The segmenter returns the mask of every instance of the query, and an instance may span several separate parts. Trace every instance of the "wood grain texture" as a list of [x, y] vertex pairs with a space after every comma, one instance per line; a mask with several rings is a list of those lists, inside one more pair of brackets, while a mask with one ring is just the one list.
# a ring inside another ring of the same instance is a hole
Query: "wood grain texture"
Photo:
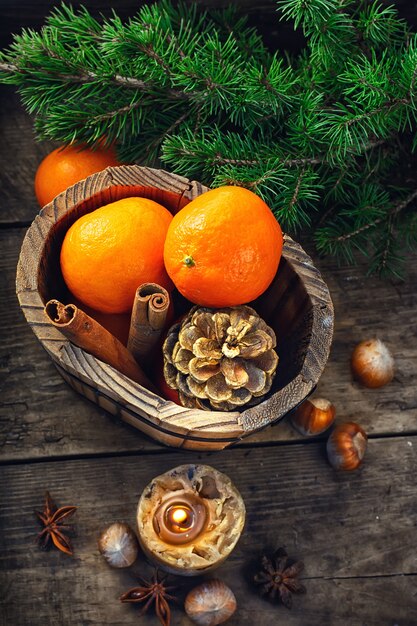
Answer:
[[[417, 469], [417, 437], [370, 441], [363, 468], [354, 473], [337, 474], [326, 464], [321, 444], [286, 446], [277, 454], [265, 454], [265, 450], [229, 450], [215, 455], [190, 453], [187, 461], [207, 463], [229, 475], [243, 496], [247, 511], [247, 523], [238, 546], [227, 561], [215, 574], [231, 586], [237, 596], [239, 609], [229, 626], [283, 623], [293, 625], [412, 624], [417, 611], [415, 585], [417, 578], [415, 477]], [[2, 612], [4, 623], [16, 626], [55, 624], [66, 626], [138, 623], [137, 610], [118, 603], [119, 594], [135, 584], [132, 572], [111, 570], [98, 553], [96, 542], [99, 532], [114, 520], [123, 520], [134, 526], [137, 502], [143, 489], [154, 476], [179, 464], [178, 455], [171, 452], [163, 455], [97, 459], [18, 465], [2, 468], [0, 555], [4, 595]], [[292, 612], [271, 605], [257, 596], [250, 581], [254, 565], [263, 550], [284, 545], [290, 554], [304, 560], [307, 595], [295, 598]], [[37, 527], [32, 511], [41, 505], [46, 487], [60, 505], [74, 504], [79, 506], [76, 516], [77, 536], [74, 540], [75, 557], [71, 559], [55, 551], [43, 553], [32, 543]], [[179, 610], [175, 610], [173, 625], [190, 625], [189, 621]], [[141, 556], [133, 571], [144, 573], [147, 569]], [[184, 585], [184, 590], [197, 583], [179, 579], [174, 583]], [[146, 619], [146, 624], [157, 625], [156, 620]]]
[[[69, 303], [72, 297], [68, 292], [60, 271], [59, 256], [63, 239], [68, 229], [79, 217], [110, 202], [133, 195], [150, 198], [164, 205], [174, 213], [187, 202], [207, 189], [200, 184], [162, 170], [136, 166], [109, 167], [71, 186], [43, 208], [28, 230], [23, 242], [17, 268], [16, 290], [20, 304], [28, 322], [38, 339], [59, 367], [69, 373], [75, 389], [97, 403], [104, 397], [107, 403], [114, 405], [111, 411], [164, 444], [191, 449], [221, 449], [280, 419], [308, 396], [317, 384], [328, 358], [333, 332], [333, 305], [326, 285], [310, 257], [286, 234], [284, 238], [283, 257], [274, 282], [253, 306], [262, 308], [265, 302], [270, 310], [265, 319], [275, 330], [278, 337], [278, 354], [284, 354], [269, 394], [257, 405], [241, 412], [205, 411], [180, 407], [159, 397], [100, 362], [96, 353], [92, 356], [72, 348], [68, 338], [59, 332], [43, 314], [42, 305], [51, 299]], [[82, 384], [76, 385], [77, 377]]]
[[[1, 201], [0, 220], [1, 224], [32, 221], [39, 209], [34, 190], [34, 178], [36, 170], [41, 161], [55, 146], [52, 142], [37, 143], [34, 139], [33, 120], [23, 109], [20, 103], [20, 99], [11, 86], [0, 85], [0, 127], [2, 131], [2, 139], [0, 153], [1, 189]], [[16, 155], [12, 159], [11, 155]]]

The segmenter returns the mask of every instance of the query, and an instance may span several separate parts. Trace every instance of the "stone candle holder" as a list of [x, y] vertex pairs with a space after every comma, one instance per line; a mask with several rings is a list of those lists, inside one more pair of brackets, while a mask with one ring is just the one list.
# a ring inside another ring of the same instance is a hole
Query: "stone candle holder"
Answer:
[[[232, 552], [243, 530], [245, 519], [245, 507], [242, 498], [234, 485], [226, 475], [207, 465], [181, 465], [153, 479], [142, 493], [137, 510], [137, 521], [139, 540], [143, 551], [150, 561], [167, 572], [187, 576], [202, 574], [219, 566]], [[177, 523], [174, 515], [179, 511]]]

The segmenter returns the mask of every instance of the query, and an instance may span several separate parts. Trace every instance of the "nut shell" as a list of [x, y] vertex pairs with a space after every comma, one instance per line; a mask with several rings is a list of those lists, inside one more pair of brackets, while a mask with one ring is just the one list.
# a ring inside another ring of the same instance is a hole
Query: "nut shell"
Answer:
[[138, 541], [135, 534], [128, 524], [120, 522], [115, 522], [102, 532], [99, 538], [98, 543], [99, 550], [109, 565], [115, 568], [121, 568], [130, 567], [136, 561], [138, 554]]
[[367, 435], [363, 429], [356, 423], [352, 422], [347, 422], [337, 426], [331, 434], [327, 442], [327, 451], [328, 459], [333, 468], [340, 470], [350, 471], [358, 468], [362, 461], [366, 451], [367, 445]]
[[351, 366], [353, 375], [355, 379], [365, 386], [371, 388], [376, 388], [384, 386], [392, 380], [394, 376], [394, 360], [388, 348], [381, 340], [376, 338], [360, 342], [354, 349], [351, 359]]
[[300, 405], [291, 417], [291, 423], [298, 432], [305, 436], [314, 436], [320, 434], [329, 428], [334, 423], [336, 412], [335, 406], [329, 401], [323, 398], [308, 399]]
[[233, 615], [237, 608], [237, 604], [235, 596], [231, 589], [220, 580], [216, 579], [204, 582], [193, 589], [189, 592], [185, 600], [185, 610], [187, 614], [193, 622], [201, 626], [215, 626], [223, 623]]

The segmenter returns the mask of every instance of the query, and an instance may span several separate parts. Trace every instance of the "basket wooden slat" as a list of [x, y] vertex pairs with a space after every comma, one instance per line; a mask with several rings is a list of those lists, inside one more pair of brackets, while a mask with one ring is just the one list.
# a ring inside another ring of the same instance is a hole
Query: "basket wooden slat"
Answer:
[[123, 166], [109, 168], [78, 183], [58, 196], [40, 212], [31, 225], [23, 242], [17, 269], [16, 290], [21, 307], [30, 326], [66, 381], [77, 391], [106, 410], [164, 444], [191, 449], [221, 449], [280, 419], [309, 395], [316, 385], [328, 358], [333, 330], [333, 308], [329, 292], [319, 272], [303, 249], [288, 236], [284, 237], [283, 257], [275, 279], [268, 289], [253, 305], [277, 333], [280, 362], [272, 390], [260, 404], [242, 411], [222, 412], [183, 408], [138, 385], [109, 366], [71, 344], [46, 318], [43, 311], [45, 302], [51, 298], [58, 298], [65, 302], [70, 298], [60, 271], [59, 254], [65, 233], [71, 224], [82, 215], [99, 207], [124, 197], [139, 196], [150, 198], [164, 205], [174, 213], [208, 189], [199, 183], [164, 171], [136, 166]]

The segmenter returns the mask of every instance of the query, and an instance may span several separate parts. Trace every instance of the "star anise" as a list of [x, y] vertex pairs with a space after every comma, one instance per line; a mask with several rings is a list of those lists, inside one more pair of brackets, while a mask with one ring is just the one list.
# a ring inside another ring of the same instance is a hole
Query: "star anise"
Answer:
[[268, 596], [272, 599], [279, 598], [282, 603], [288, 608], [292, 608], [292, 594], [306, 593], [306, 587], [297, 579], [304, 568], [304, 564], [300, 561], [296, 561], [289, 558], [286, 552], [283, 548], [279, 548], [270, 558], [264, 556], [261, 561], [262, 565], [262, 569], [254, 578], [255, 583], [261, 585], [261, 593]]
[[158, 570], [156, 570], [151, 581], [139, 579], [142, 585], [131, 589], [125, 593], [120, 598], [121, 602], [140, 603], [145, 601], [141, 614], [145, 613], [154, 601], [155, 603], [155, 612], [160, 621], [163, 626], [170, 626], [171, 616], [171, 611], [169, 605], [168, 600], [176, 600], [176, 598], [167, 592], [175, 588], [173, 586], [165, 586], [166, 576], [159, 578]]
[[76, 506], [65, 506], [58, 509], [48, 492], [46, 492], [43, 512], [35, 511], [35, 513], [43, 525], [43, 529], [38, 535], [37, 539], [41, 548], [45, 549], [49, 546], [51, 539], [54, 546], [63, 552], [69, 555], [73, 555], [71, 542], [67, 535], [62, 531], [72, 530], [72, 526], [64, 522], [73, 515], [77, 508]]

